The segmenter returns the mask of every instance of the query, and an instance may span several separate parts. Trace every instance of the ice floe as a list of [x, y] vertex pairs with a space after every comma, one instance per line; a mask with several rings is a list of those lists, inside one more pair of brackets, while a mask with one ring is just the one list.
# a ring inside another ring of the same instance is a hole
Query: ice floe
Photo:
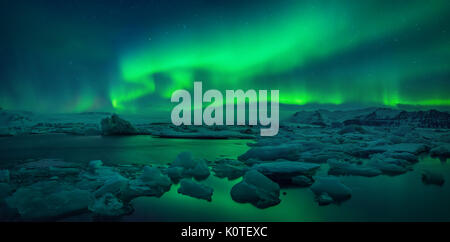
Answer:
[[217, 177], [222, 178], [226, 177], [229, 180], [233, 180], [240, 177], [244, 175], [244, 174], [248, 168], [241, 162], [236, 160], [226, 159], [223, 159], [216, 161], [215, 164], [212, 169]]
[[315, 182], [310, 188], [316, 196], [318, 198], [318, 202], [320, 202], [321, 196], [328, 196], [332, 198], [334, 203], [335, 202], [337, 203], [350, 199], [352, 192], [350, 188], [345, 185], [341, 183], [339, 179], [332, 177], [315, 177]]
[[123, 203], [123, 202], [111, 193], [106, 193], [101, 196], [95, 199], [91, 203], [88, 207], [89, 211], [93, 212], [94, 216], [103, 217], [119, 217], [124, 215], [129, 214], [133, 211], [133, 208], [128, 204]]
[[311, 177], [320, 166], [319, 164], [309, 163], [303, 162], [281, 161], [277, 162], [263, 163], [252, 166], [251, 170], [252, 169], [256, 170], [267, 177], [276, 182], [280, 184], [291, 184], [293, 177], [301, 175]]
[[176, 182], [182, 178], [190, 178], [192, 177], [198, 180], [202, 180], [207, 178], [210, 174], [209, 168], [204, 160], [198, 160], [192, 158], [192, 154], [189, 152], [181, 152], [177, 157], [173, 163], [170, 166], [168, 170], [168, 174], [173, 181]]
[[370, 160], [368, 163], [368, 166], [374, 167], [378, 169], [383, 173], [389, 175], [397, 175], [402, 174], [412, 169], [409, 162], [406, 161], [401, 159], [387, 158], [382, 155], [374, 155]]
[[5, 170], [7, 169], [3, 170], [0, 170], [0, 183], [9, 183], [10, 179], [10, 174], [9, 170]]
[[141, 196], [152, 196], [159, 197], [169, 190], [172, 184], [168, 176], [163, 174], [158, 168], [153, 167], [145, 166], [143, 172], [143, 174], [136, 179], [129, 181], [129, 185], [128, 188], [123, 196], [125, 200], [129, 200], [136, 197]]
[[271, 146], [253, 147], [244, 154], [237, 158], [242, 161], [246, 161], [250, 159], [255, 159], [265, 161], [270, 161], [280, 159], [284, 159], [294, 161], [299, 159], [299, 153], [301, 145], [299, 144], [279, 144], [281, 145]]
[[128, 179], [120, 175], [118, 175], [112, 177], [105, 181], [103, 185], [94, 192], [94, 196], [96, 197], [100, 197], [108, 193], [115, 195], [118, 195], [123, 193], [127, 190], [129, 181]]
[[268, 178], [259, 172], [255, 170], [251, 170], [246, 172], [241, 182], [233, 186], [230, 193], [233, 200], [240, 203], [250, 203], [259, 208], [265, 208], [276, 205], [281, 202], [279, 198], [280, 193], [280, 189], [279, 185]]
[[338, 161], [334, 159], [329, 159], [328, 163], [330, 167], [328, 173], [330, 175], [351, 175], [360, 176], [373, 177], [382, 174], [381, 170], [375, 167], [371, 167], [352, 163], [346, 162]]
[[19, 188], [16, 192], [6, 199], [8, 205], [12, 208], [16, 208], [23, 219], [53, 219], [64, 216], [71, 215], [81, 212], [86, 211], [91, 201], [91, 193], [88, 191], [79, 189], [69, 184], [62, 184], [56, 181], [42, 181], [29, 186]]
[[314, 180], [310, 177], [302, 175], [298, 175], [291, 178], [291, 184], [300, 187], [306, 187], [311, 186], [314, 182]]
[[324, 192], [322, 193], [318, 196], [316, 198], [317, 203], [321, 206], [325, 206], [330, 204], [334, 202], [333, 198], [328, 195], [328, 193]]
[[433, 185], [442, 186], [445, 182], [443, 175], [439, 173], [428, 171], [424, 171], [422, 174], [422, 182], [427, 185]]
[[450, 144], [442, 144], [430, 150], [430, 154], [432, 157], [436, 157], [440, 159], [442, 160], [440, 161], [446, 161], [449, 157], [450, 159]]
[[178, 190], [178, 194], [179, 193], [196, 198], [203, 199], [209, 201], [211, 201], [213, 192], [213, 188], [194, 181], [191, 179], [182, 179], [180, 182], [180, 186]]

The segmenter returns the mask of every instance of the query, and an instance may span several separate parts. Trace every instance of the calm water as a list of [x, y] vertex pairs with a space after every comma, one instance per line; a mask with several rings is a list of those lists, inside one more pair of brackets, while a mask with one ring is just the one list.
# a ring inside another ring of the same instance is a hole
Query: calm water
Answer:
[[[341, 204], [321, 207], [316, 204], [312, 192], [307, 188], [297, 188], [281, 189], [287, 195], [281, 195], [281, 203], [277, 206], [262, 210], [247, 204], [240, 204], [233, 202], [229, 194], [231, 187], [241, 179], [230, 181], [211, 176], [203, 182], [215, 188], [212, 203], [182, 195], [177, 193], [178, 185], [174, 185], [169, 192], [165, 193], [161, 198], [145, 197], [137, 198], [132, 202], [136, 212], [121, 219], [125, 221], [288, 221], [376, 221], [441, 220], [450, 221], [450, 165], [425, 156], [414, 167], [414, 171], [396, 177], [382, 176], [372, 178], [356, 177], [341, 177], [342, 182], [352, 188], [353, 192], [351, 199]], [[84, 162], [98, 158], [109, 164], [142, 164], [171, 162], [179, 152], [190, 150], [195, 157], [213, 160], [219, 157], [235, 158], [247, 150], [247, 140], [201, 140], [161, 139], [145, 136], [123, 137], [93, 137], [47, 135], [43, 136], [0, 138], [0, 158], [3, 166], [10, 166], [26, 159], [35, 158], [62, 158], [69, 161]], [[424, 185], [421, 180], [421, 173], [424, 169], [441, 172], [445, 176], [446, 182], [442, 187]], [[65, 220], [90, 220], [89, 215], [80, 215]], [[326, 172], [328, 167], [324, 164], [318, 174]]]
[[35, 136], [11, 137], [0, 137], [0, 158], [1, 162], [0, 167], [13, 166], [28, 159], [59, 158], [67, 161], [87, 163], [92, 160], [101, 160], [106, 164], [112, 165], [125, 164], [150, 164], [154, 163], [163, 164], [172, 162], [180, 152], [186, 151], [190, 151], [195, 158], [204, 158], [210, 160], [214, 160], [221, 157], [228, 158], [235, 158], [248, 150], [246, 143], [253, 141], [248, 140], [203, 140], [181, 139], [172, 139], [154, 138], [150, 136], [133, 136], [113, 137], [91, 136], [51, 135], [33, 135]]

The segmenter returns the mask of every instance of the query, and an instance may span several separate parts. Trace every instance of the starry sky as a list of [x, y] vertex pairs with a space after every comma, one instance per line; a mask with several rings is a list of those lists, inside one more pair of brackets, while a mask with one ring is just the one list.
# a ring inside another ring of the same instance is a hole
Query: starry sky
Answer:
[[281, 104], [324, 104], [343, 105], [349, 103], [395, 106], [400, 104], [434, 106], [450, 106], [450, 0], [414, 1], [358, 0], [284, 1], [229, 0], [225, 1], [197, 0], [176, 1], [128, 0], [67, 0], [63, 1], [35, 0], [0, 0], [0, 107], [41, 112], [69, 112], [108, 111], [137, 113], [167, 110], [171, 107], [170, 96], [175, 89], [193, 90], [193, 81], [203, 81], [203, 89], [279, 89]]

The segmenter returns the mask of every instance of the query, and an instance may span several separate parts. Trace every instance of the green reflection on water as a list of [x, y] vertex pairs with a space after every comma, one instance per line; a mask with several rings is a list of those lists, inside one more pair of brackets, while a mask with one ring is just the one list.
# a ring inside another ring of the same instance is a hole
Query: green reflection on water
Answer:
[[172, 139], [154, 138], [150, 136], [135, 136], [113, 137], [89, 136], [53, 135], [35, 135], [37, 136], [15, 137], [8, 137], [0, 138], [0, 154], [1, 166], [15, 165], [19, 162], [23, 162], [28, 159], [33, 159], [56, 158], [72, 162], [87, 163], [92, 160], [101, 160], [107, 165], [134, 164], [163, 164], [172, 162], [179, 153], [185, 151], [191, 152], [195, 158], [202, 158], [210, 160], [214, 160], [220, 158], [229, 158], [234, 159], [247, 151], [249, 147], [246, 144], [251, 140], [203, 140], [181, 139]]
[[[171, 190], [160, 198], [146, 197], [137, 198], [133, 202], [135, 213], [123, 220], [168, 221], [450, 221], [450, 184], [450, 166], [446, 163], [442, 163], [437, 159], [433, 159], [429, 157], [423, 157], [419, 163], [414, 166], [414, 170], [405, 174], [393, 177], [385, 175], [371, 178], [351, 176], [340, 177], [341, 181], [352, 189], [352, 198], [344, 203], [321, 207], [315, 203], [313, 193], [307, 188], [286, 188], [281, 190], [287, 195], [280, 195], [281, 201], [279, 205], [265, 209], [259, 209], [249, 204], [240, 204], [233, 201], [229, 193], [233, 185], [241, 180], [230, 181], [212, 176], [202, 182], [214, 188], [212, 203], [176, 193], [179, 185], [172, 186]], [[421, 180], [421, 173], [425, 170], [443, 173], [447, 182], [441, 187], [424, 185]], [[327, 165], [323, 165], [318, 174], [325, 175], [328, 169]]]

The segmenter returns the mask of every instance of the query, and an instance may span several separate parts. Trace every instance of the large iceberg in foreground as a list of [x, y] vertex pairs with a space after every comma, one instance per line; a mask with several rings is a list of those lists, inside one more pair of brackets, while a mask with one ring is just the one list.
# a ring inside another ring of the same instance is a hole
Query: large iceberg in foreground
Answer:
[[55, 181], [42, 181], [29, 186], [20, 188], [10, 197], [6, 199], [8, 205], [12, 208], [16, 208], [23, 219], [29, 220], [38, 219], [52, 219], [68, 215], [86, 211], [91, 201], [91, 195], [89, 191], [76, 188], [71, 185], [61, 184]]

